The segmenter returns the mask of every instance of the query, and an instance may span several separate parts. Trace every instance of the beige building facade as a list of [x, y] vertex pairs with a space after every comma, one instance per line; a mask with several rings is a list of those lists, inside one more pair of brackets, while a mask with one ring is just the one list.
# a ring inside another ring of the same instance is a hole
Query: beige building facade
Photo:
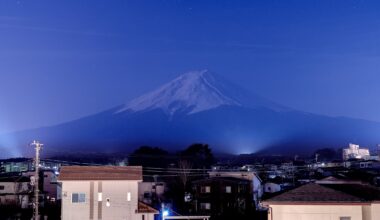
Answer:
[[62, 184], [62, 220], [102, 220], [100, 219], [109, 220], [153, 220], [158, 211], [138, 201], [138, 185], [142, 180], [142, 167], [62, 167], [59, 180]]

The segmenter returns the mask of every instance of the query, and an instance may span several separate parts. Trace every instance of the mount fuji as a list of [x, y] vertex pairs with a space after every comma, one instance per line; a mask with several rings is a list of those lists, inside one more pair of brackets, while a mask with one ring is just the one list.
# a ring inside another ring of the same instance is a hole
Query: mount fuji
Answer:
[[233, 84], [206, 70], [198, 71], [189, 72], [180, 76], [172, 81], [153, 91], [136, 99], [133, 100], [118, 110], [117, 113], [128, 111], [132, 112], [147, 111], [156, 109], [160, 109], [166, 114], [171, 116], [177, 113], [185, 114], [188, 115], [205, 111], [223, 106], [250, 107], [253, 108], [265, 106], [272, 109], [276, 109], [280, 110], [285, 108], [277, 104], [256, 96]]
[[215, 152], [232, 153], [247, 153], [260, 152], [269, 154], [309, 154], [318, 148], [327, 147], [341, 147], [353, 142], [369, 146], [374, 146], [380, 142], [380, 123], [363, 120], [340, 117], [331, 117], [298, 111], [271, 101], [253, 94], [209, 71], [204, 70], [186, 73], [155, 90], [123, 104], [100, 113], [58, 125], [22, 131], [0, 135], [0, 139], [13, 140], [12, 144], [0, 146], [5, 155], [14, 156], [25, 155], [25, 146], [32, 140], [37, 139], [41, 141], [47, 146], [44, 150], [49, 155], [83, 152], [88, 153], [103, 153], [130, 152], [141, 145], [160, 146], [170, 151], [180, 150], [193, 143], [208, 143]]

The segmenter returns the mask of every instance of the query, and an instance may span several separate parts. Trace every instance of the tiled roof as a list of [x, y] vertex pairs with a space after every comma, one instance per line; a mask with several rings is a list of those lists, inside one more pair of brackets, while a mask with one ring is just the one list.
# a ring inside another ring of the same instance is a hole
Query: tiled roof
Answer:
[[323, 186], [342, 192], [361, 198], [362, 200], [369, 201], [380, 201], [380, 189], [377, 188], [373, 186], [362, 184], [323, 184]]
[[60, 181], [81, 180], [142, 180], [142, 166], [127, 166], [123, 167], [117, 166], [62, 166], [60, 172], [58, 180]]
[[138, 208], [137, 212], [140, 213], [153, 213], [158, 214], [159, 212], [159, 211], [151, 207], [144, 203], [140, 202], [138, 202]]
[[356, 203], [363, 202], [363, 199], [354, 196], [346, 193], [342, 192], [326, 187], [313, 183], [308, 184], [304, 185], [276, 196], [264, 201], [264, 203], [270, 204], [273, 203]]

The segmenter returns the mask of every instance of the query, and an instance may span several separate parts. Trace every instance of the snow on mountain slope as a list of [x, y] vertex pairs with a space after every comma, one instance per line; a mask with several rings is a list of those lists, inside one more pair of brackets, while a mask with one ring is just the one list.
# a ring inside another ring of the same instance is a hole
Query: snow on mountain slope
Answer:
[[285, 109], [284, 107], [250, 94], [238, 87], [217, 77], [206, 70], [196, 71], [186, 73], [159, 88], [158, 89], [137, 98], [128, 103], [116, 111], [115, 113], [119, 113], [127, 111], [137, 112], [158, 109], [162, 109], [166, 114], [171, 115], [179, 112], [187, 114], [191, 114], [223, 106], [265, 107], [273, 109]]

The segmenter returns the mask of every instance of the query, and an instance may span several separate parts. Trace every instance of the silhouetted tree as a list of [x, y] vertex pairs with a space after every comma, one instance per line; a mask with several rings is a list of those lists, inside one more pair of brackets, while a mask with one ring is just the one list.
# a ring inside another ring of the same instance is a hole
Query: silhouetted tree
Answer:
[[337, 151], [335, 149], [329, 148], [322, 148], [324, 149], [320, 149], [316, 150], [312, 156], [314, 159], [315, 157], [315, 155], [318, 154], [318, 161], [330, 161], [338, 158]]
[[215, 160], [211, 149], [210, 149], [208, 144], [203, 144], [197, 143], [191, 145], [186, 149], [180, 152], [180, 156], [181, 160], [186, 160], [192, 163], [193, 164], [193, 168], [210, 168], [212, 164], [214, 164]]
[[178, 163], [179, 170], [180, 170], [178, 174], [179, 174], [179, 177], [183, 185], [183, 188], [186, 189], [187, 184], [190, 178], [191, 170], [191, 169], [193, 166], [193, 164], [188, 160], [181, 159]]
[[142, 146], [134, 151], [133, 153], [129, 155], [129, 164], [132, 165], [140, 165], [144, 167], [166, 167], [170, 160], [164, 159], [169, 157], [169, 153], [166, 151], [158, 147]]

